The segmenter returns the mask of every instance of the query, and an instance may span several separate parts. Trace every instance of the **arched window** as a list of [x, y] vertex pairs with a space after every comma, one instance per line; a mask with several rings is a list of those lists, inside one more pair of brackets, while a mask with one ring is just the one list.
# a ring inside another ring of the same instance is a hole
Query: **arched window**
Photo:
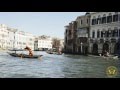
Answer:
[[97, 34], [97, 38], [100, 38], [100, 31], [98, 29]]
[[94, 25], [94, 19], [92, 19], [92, 25]]
[[106, 37], [106, 31], [107, 30], [103, 29], [103, 37]]
[[106, 23], [106, 14], [104, 14], [102, 18], [102, 24]]
[[93, 31], [92, 34], [92, 38], [95, 38], [95, 31]]
[[118, 12], [115, 12], [115, 15], [113, 15], [113, 22], [117, 22], [118, 20]]
[[103, 31], [101, 31], [101, 37], [103, 37]]
[[107, 15], [107, 23], [111, 23], [112, 21], [112, 14], [110, 12], [108, 17]]
[[103, 46], [103, 53], [105, 53], [105, 51], [109, 52], [109, 44], [108, 43], [104, 43]]
[[95, 25], [96, 23], [96, 17], [94, 16], [92, 20], [92, 25]]
[[101, 16], [99, 15], [97, 19], [97, 24], [101, 24]]
[[112, 32], [111, 28], [108, 28], [108, 35], [109, 33], [108, 37], [112, 37]]
[[112, 37], [115, 37], [115, 30], [112, 30]]
[[118, 28], [116, 26], [114, 29], [114, 33], [115, 35], [113, 36], [118, 37]]

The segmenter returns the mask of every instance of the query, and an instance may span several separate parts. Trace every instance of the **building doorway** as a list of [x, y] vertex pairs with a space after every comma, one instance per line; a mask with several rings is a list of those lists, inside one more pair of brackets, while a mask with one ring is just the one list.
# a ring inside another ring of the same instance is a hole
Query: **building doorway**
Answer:
[[116, 43], [114, 47], [114, 54], [118, 54], [120, 49], [120, 47], [119, 43]]
[[74, 43], [73, 46], [73, 52], [74, 54], [76, 50], [75, 49], [76, 47]]
[[86, 56], [88, 53], [88, 46], [85, 46], [84, 53]]
[[98, 55], [98, 44], [94, 43], [96, 44], [93, 44], [93, 48], [92, 53], [94, 55]]
[[105, 52], [109, 52], [109, 44], [108, 43], [104, 43], [103, 46], [102, 54], [105, 54]]

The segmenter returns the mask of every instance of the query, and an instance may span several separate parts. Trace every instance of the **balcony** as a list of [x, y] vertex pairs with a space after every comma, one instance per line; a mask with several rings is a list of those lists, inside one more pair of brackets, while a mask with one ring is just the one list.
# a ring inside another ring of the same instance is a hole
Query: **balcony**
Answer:
[[106, 42], [111, 43], [109, 42], [113, 43], [117, 42], [117, 38], [113, 37], [109, 38], [100, 38], [97, 40], [101, 43], [105, 43]]
[[94, 39], [90, 38], [89, 41], [91, 43], [95, 42], [94, 41]]
[[114, 38], [111, 38], [111, 43], [116, 43], [118, 41]]

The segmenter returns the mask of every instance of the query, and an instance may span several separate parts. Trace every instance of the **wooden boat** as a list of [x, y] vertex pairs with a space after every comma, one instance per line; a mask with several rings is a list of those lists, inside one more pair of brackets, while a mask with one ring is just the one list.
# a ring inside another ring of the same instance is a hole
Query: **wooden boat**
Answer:
[[14, 57], [18, 57], [25, 58], [38, 58], [44, 56], [42, 55], [36, 55], [32, 56], [32, 57], [26, 54], [18, 54], [14, 53], [10, 53], [8, 54]]

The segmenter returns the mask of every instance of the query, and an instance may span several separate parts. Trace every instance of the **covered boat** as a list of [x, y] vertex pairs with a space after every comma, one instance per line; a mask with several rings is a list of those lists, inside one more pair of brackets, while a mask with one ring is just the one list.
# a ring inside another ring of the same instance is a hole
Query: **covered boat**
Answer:
[[14, 53], [10, 53], [8, 54], [14, 57], [18, 57], [27, 58], [38, 58], [44, 55], [36, 55], [30, 56], [26, 54], [18, 54]]

